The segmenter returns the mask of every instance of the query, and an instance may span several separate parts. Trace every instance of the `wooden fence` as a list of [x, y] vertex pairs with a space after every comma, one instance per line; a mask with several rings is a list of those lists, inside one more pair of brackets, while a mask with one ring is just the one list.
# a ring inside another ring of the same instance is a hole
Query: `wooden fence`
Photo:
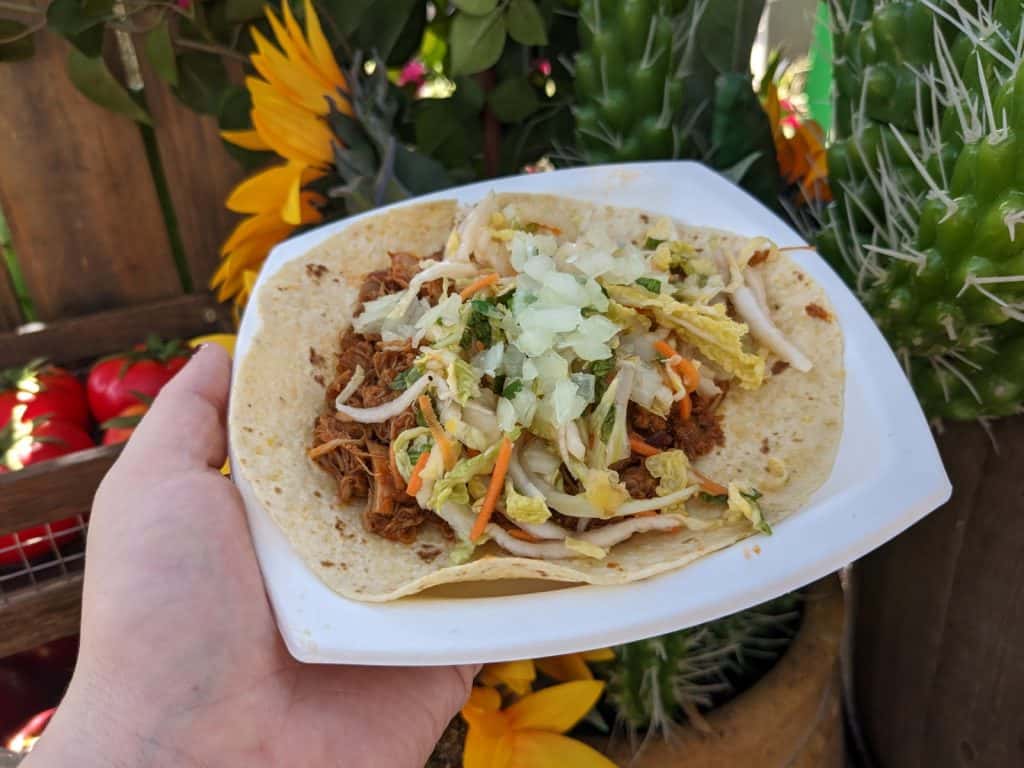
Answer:
[[[225, 196], [244, 173], [223, 147], [213, 118], [200, 116], [183, 107], [160, 80], [146, 71], [144, 97], [155, 126], [150, 130], [91, 103], [74, 88], [64, 71], [68, 45], [54, 34], [37, 34], [37, 55], [26, 62], [0, 63], [0, 208], [10, 228], [12, 248], [33, 315], [27, 318], [19, 303], [10, 273], [0, 265], [0, 369], [42, 356], [75, 368], [100, 355], [123, 350], [154, 332], [166, 337], [187, 337], [229, 328], [225, 312], [204, 289], [218, 261], [218, 249], [235, 219], [224, 207]], [[78, 631], [82, 556], [80, 548], [55, 547], [53, 561], [0, 572], [0, 657]], [[82, 528], [97, 484], [120, 450], [117, 446], [89, 450], [0, 477], [0, 535], [36, 524], [77, 516]]]

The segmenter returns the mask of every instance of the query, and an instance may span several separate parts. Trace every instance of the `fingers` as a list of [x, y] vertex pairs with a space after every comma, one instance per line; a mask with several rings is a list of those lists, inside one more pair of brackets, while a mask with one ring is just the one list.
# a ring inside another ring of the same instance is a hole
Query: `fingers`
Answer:
[[163, 388], [136, 430], [124, 452], [123, 460], [137, 466], [141, 472], [151, 469], [162, 471], [211, 468], [219, 468], [224, 462], [226, 451], [225, 425], [230, 378], [230, 357], [221, 347], [211, 344], [202, 347], [182, 370]]

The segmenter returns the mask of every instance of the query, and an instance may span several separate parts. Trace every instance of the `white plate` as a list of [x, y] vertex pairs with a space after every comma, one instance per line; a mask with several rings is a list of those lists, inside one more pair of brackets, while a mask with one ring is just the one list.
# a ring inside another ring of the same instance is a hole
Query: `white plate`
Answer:
[[[791, 255], [827, 290], [845, 335], [846, 386], [843, 433], [833, 474], [806, 506], [775, 527], [773, 536], [757, 536], [705, 557], [680, 570], [623, 586], [576, 586], [553, 588], [551, 584], [486, 584], [455, 585], [382, 605], [351, 601], [331, 592], [298, 558], [244, 481], [240, 483], [260, 564], [283, 638], [294, 657], [305, 662], [392, 665], [426, 665], [492, 661], [552, 655], [626, 642], [687, 627], [733, 613], [802, 586], [849, 563], [890, 539], [948, 499], [952, 490], [921, 409], [891, 350], [859, 302], [821, 258], [809, 251]], [[491, 190], [554, 193], [605, 203], [645, 208], [695, 224], [724, 228], [747, 235], [765, 235], [780, 245], [804, 244], [790, 227], [744, 192], [699, 164], [684, 161], [583, 168], [515, 177], [456, 188], [416, 200], [455, 198], [464, 203], [476, 202]], [[357, 217], [322, 226], [273, 249], [254, 292], [283, 264], [350, 225]], [[237, 342], [236, 370], [259, 326], [258, 300], [251, 300]]]

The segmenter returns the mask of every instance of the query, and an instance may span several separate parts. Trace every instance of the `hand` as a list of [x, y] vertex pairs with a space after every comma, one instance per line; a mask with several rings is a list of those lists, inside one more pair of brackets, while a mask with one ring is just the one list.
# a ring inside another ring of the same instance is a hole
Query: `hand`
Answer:
[[48, 766], [352, 766], [421, 768], [442, 730], [466, 698], [475, 670], [470, 667], [408, 669], [304, 665], [290, 657], [279, 635], [262, 585], [239, 494], [219, 472], [226, 451], [225, 420], [230, 364], [222, 349], [208, 345], [165, 387], [99, 489], [94, 504], [87, 549], [80, 657], [69, 690], [52, 723], [25, 764], [33, 768]]

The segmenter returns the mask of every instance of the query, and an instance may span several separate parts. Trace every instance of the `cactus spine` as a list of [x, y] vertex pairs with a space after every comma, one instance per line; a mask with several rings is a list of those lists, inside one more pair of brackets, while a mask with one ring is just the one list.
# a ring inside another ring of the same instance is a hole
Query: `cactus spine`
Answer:
[[615, 709], [620, 724], [632, 737], [655, 732], [667, 733], [674, 724], [700, 709], [707, 709], [738, 690], [757, 668], [767, 666], [784, 652], [799, 623], [799, 595], [793, 593], [745, 611], [689, 629], [617, 647], [615, 661], [608, 666], [608, 701]]
[[832, 7], [835, 30], [838, 139], [829, 150], [830, 177], [837, 198], [828, 211], [819, 247], [856, 290], [897, 352], [930, 416], [960, 419], [997, 417], [1020, 411], [1024, 393], [1024, 228], [1024, 137], [1024, 9], [1018, 0], [893, 0], [870, 3], [859, 0], [833, 0]]

